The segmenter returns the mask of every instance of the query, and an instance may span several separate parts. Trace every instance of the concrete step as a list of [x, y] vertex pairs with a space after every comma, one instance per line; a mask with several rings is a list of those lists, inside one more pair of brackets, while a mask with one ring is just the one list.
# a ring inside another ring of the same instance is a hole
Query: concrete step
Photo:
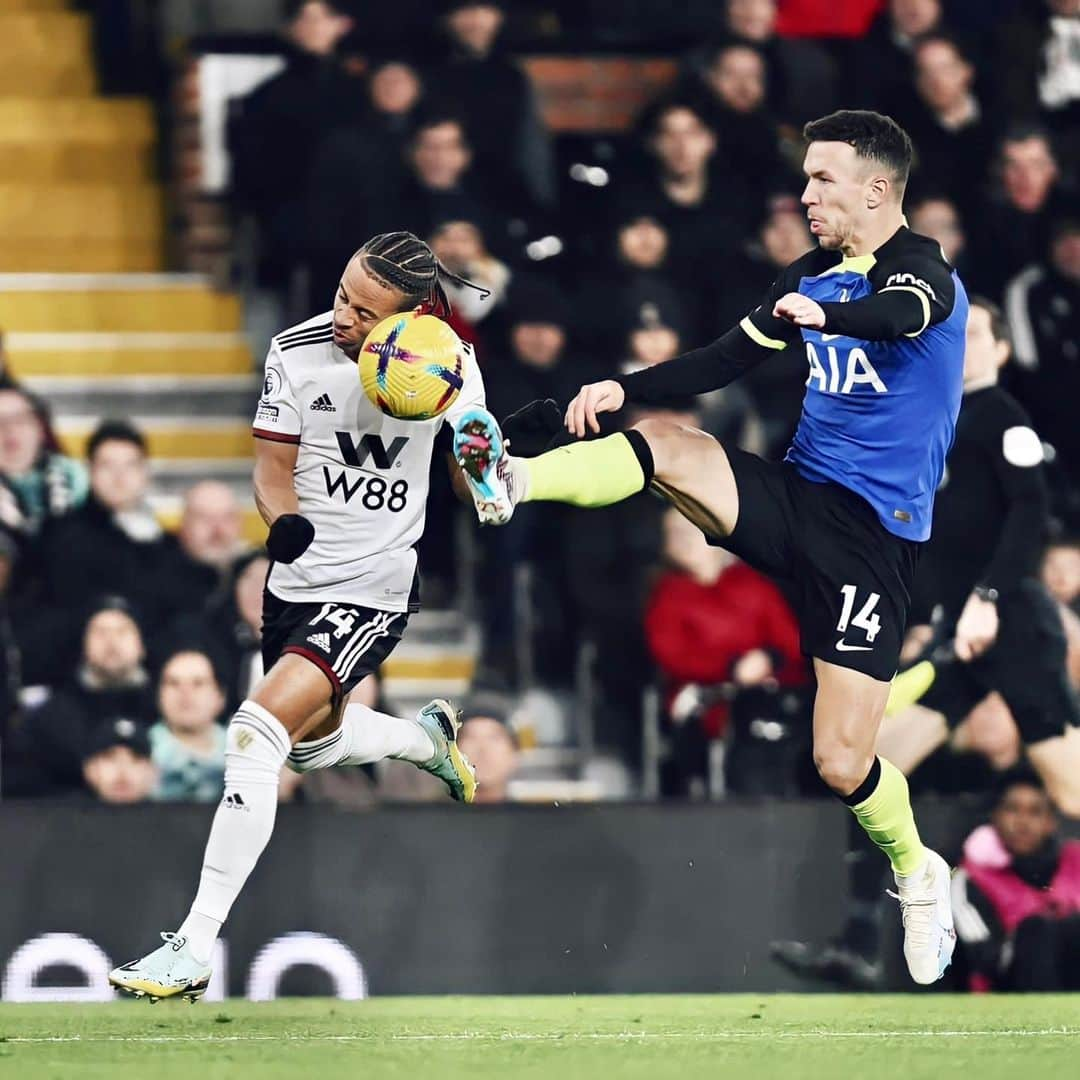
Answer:
[[12, 61], [51, 56], [90, 57], [90, 16], [63, 10], [23, 10], [0, 12], [0, 66]]
[[5, 344], [10, 368], [21, 378], [46, 378], [67, 377], [95, 380], [168, 377], [180, 373], [189, 376], [243, 377], [255, 373], [255, 368], [246, 337], [237, 333], [148, 333], [132, 332], [110, 333], [50, 333], [16, 332], [5, 334]]
[[157, 133], [149, 103], [134, 99], [98, 99], [86, 96], [34, 98], [21, 91], [18, 97], [4, 97], [4, 86], [0, 81], [0, 184], [44, 186], [83, 184], [118, 187], [145, 184], [155, 177], [154, 147]]
[[86, 242], [94, 243], [136, 241], [146, 244], [161, 242], [164, 234], [164, 206], [162, 189], [155, 184], [135, 183], [126, 185], [53, 183], [16, 183], [0, 182], [0, 231], [6, 248], [16, 247], [20, 242], [64, 241], [77, 248]]
[[237, 296], [212, 289], [206, 279], [198, 275], [102, 273], [73, 274], [59, 273], [0, 273], [0, 325], [8, 332], [131, 332], [152, 333], [239, 332], [241, 325], [240, 301]]
[[21, 143], [42, 146], [52, 144], [108, 145], [126, 148], [152, 146], [157, 136], [152, 107], [147, 100], [139, 98], [103, 98], [84, 96], [46, 100], [17, 96], [0, 98], [0, 144]]
[[[249, 462], [253, 456], [250, 421], [232, 417], [198, 418], [152, 415], [132, 415], [127, 418], [146, 436], [151, 457], [167, 459], [239, 459]], [[86, 441], [101, 417], [85, 415], [71, 416], [58, 415], [55, 421], [56, 430], [66, 453], [79, 457], [84, 456]]]
[[73, 274], [92, 273], [156, 273], [165, 268], [163, 244], [161, 236], [149, 238], [117, 238], [76, 242], [68, 238], [24, 238], [9, 242], [0, 236], [0, 274], [32, 272], [56, 272]]
[[254, 373], [246, 375], [206, 376], [169, 375], [157, 376], [122, 376], [91, 378], [80, 376], [41, 376], [28, 378], [25, 383], [49, 402], [55, 413], [69, 417], [127, 416], [142, 409], [158, 416], [236, 419], [253, 415], [261, 383]]
[[49, 56], [15, 57], [0, 65], [0, 96], [39, 100], [48, 98], [85, 96], [94, 93], [97, 88], [97, 79], [89, 53], [68, 52]]
[[67, 10], [68, 4], [67, 0], [0, 0], [0, 12], [5, 14], [25, 12], [54, 12]]

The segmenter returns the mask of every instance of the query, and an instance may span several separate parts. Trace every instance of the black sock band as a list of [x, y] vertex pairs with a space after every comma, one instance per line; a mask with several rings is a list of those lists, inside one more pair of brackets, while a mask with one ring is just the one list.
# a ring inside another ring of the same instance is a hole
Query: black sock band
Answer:
[[882, 772], [880, 759], [875, 755], [873, 764], [865, 780], [849, 795], [840, 797], [846, 805], [853, 807], [865, 801], [872, 794], [879, 784]]
[[655, 469], [652, 452], [647, 440], [641, 432], [635, 429], [629, 429], [623, 433], [634, 452], [644, 475], [643, 491], [648, 489], [654, 477]]

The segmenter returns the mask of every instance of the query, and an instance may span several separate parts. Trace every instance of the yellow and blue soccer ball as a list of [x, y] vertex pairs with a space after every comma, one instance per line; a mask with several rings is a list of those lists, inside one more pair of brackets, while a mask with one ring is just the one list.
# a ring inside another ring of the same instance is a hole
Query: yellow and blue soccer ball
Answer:
[[358, 358], [360, 380], [367, 397], [383, 413], [399, 419], [424, 420], [438, 416], [452, 405], [463, 385], [467, 349], [451, 327], [435, 316], [411, 312], [397, 314], [383, 320], [372, 329], [363, 343]]

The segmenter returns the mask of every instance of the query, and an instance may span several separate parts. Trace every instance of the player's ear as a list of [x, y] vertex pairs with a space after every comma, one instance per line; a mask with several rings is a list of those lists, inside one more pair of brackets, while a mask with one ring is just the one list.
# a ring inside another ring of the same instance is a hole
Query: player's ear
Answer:
[[887, 177], [879, 175], [872, 178], [869, 182], [867, 190], [867, 205], [869, 209], [875, 209], [884, 203], [888, 197], [891, 185]]

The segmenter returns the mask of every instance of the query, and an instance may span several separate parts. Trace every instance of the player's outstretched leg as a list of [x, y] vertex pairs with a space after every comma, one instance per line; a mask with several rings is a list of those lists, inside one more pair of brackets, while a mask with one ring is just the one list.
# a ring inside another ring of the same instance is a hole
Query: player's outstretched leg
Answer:
[[344, 708], [339, 726], [329, 734], [297, 743], [287, 759], [288, 767], [298, 773], [339, 766], [357, 766], [380, 761], [388, 758], [407, 761], [442, 780], [455, 801], [470, 803], [474, 801], [477, 787], [475, 770], [456, 744], [460, 724], [460, 713], [450, 702], [437, 698], [419, 712], [414, 720], [381, 713], [363, 704], [350, 704]]
[[646, 438], [636, 429], [603, 438], [561, 447], [533, 458], [510, 457], [498, 423], [488, 411], [477, 407], [465, 413], [456, 424], [453, 455], [464, 472], [481, 524], [503, 524], [509, 520], [517, 503], [535, 501], [558, 501], [582, 507], [600, 507], [624, 500], [648, 486], [653, 474], [652, 455]]

